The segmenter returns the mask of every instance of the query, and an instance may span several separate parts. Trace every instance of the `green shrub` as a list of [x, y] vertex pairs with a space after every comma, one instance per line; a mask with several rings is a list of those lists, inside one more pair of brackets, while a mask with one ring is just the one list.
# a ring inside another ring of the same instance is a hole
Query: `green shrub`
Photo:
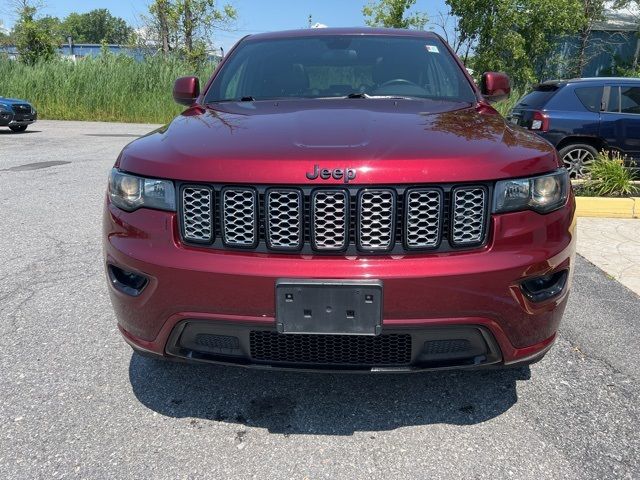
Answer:
[[0, 58], [0, 95], [26, 99], [33, 103], [41, 118], [51, 119], [165, 123], [184, 109], [172, 100], [172, 86], [176, 78], [187, 75], [198, 75], [204, 83], [216, 65], [206, 64], [196, 70], [187, 62], [177, 57], [149, 56], [144, 61], [138, 62], [128, 56], [107, 54], [94, 58], [88, 57], [75, 63], [65, 59], [37, 63], [31, 66], [18, 62]]
[[580, 189], [580, 193], [584, 195], [601, 196], [629, 196], [638, 192], [638, 187], [632, 183], [633, 177], [631, 171], [624, 166], [624, 160], [620, 153], [615, 151], [609, 152], [602, 151], [598, 154], [594, 162], [591, 164], [590, 171]]

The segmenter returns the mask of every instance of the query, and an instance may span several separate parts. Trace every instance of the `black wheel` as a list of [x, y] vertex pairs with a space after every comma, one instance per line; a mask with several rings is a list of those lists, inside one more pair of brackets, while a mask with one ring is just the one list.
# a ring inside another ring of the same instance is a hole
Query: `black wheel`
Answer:
[[563, 148], [559, 151], [559, 155], [565, 167], [568, 171], [571, 178], [580, 178], [589, 173], [590, 167], [595, 160], [598, 153], [596, 149], [592, 146], [587, 144], [572, 144]]
[[16, 126], [10, 126], [9, 128], [14, 132], [22, 132], [26, 130], [27, 129], [27, 125], [20, 125]]

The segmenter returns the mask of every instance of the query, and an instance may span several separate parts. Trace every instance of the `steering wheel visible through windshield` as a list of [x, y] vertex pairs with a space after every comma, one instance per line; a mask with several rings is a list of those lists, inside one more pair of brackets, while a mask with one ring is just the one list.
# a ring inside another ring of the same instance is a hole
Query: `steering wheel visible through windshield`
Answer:
[[473, 89], [448, 50], [437, 37], [422, 37], [382, 35], [312, 35], [307, 36], [273, 39], [246, 39], [237, 47], [216, 77], [206, 95], [205, 103], [246, 100], [263, 100], [289, 98], [336, 98], [350, 96], [385, 97], [393, 96], [455, 101], [474, 103], [476, 99]]

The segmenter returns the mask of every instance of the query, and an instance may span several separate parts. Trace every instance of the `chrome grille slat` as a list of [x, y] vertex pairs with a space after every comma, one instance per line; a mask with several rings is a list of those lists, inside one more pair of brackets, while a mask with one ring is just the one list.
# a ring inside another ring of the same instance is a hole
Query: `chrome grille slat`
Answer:
[[360, 192], [359, 198], [358, 213], [359, 217], [358, 228], [358, 247], [365, 250], [388, 250], [393, 246], [394, 234], [395, 198], [394, 192], [388, 189], [367, 189]]
[[297, 249], [301, 247], [303, 239], [302, 220], [303, 211], [302, 204], [302, 195], [300, 191], [293, 189], [276, 189], [269, 190], [266, 196], [266, 234], [268, 246], [274, 249]]
[[416, 189], [409, 191], [406, 195], [406, 209], [405, 242], [408, 248], [433, 248], [438, 246], [441, 236], [442, 212], [442, 192], [437, 189]]
[[213, 223], [213, 202], [212, 191], [206, 187], [185, 187], [182, 191], [182, 213], [183, 235], [185, 239], [195, 242], [211, 242], [214, 236]]
[[312, 193], [311, 209], [312, 211], [311, 219], [312, 225], [312, 243], [314, 248], [320, 250], [342, 250], [347, 246], [348, 240], [348, 213], [349, 205], [347, 192], [340, 190], [317, 190]]
[[222, 209], [223, 239], [226, 245], [242, 247], [253, 247], [257, 242], [257, 208], [256, 193], [253, 189], [241, 187], [228, 187], [222, 190]]
[[460, 187], [453, 190], [452, 213], [452, 221], [451, 242], [457, 246], [478, 244], [482, 242], [484, 238], [485, 222], [486, 218], [487, 192], [485, 188], [474, 186], [470, 187]]

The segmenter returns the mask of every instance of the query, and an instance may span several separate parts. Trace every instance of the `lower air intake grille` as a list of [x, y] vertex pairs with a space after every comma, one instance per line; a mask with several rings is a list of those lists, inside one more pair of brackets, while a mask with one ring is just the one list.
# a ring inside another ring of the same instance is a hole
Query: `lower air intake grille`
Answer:
[[203, 346], [212, 349], [239, 349], [239, 341], [237, 337], [231, 336], [222, 335], [206, 334], [196, 334], [195, 341], [196, 345]]
[[375, 336], [327, 335], [281, 334], [270, 331], [250, 331], [250, 345], [251, 357], [257, 361], [299, 364], [330, 365], [351, 365], [374, 366], [384, 365], [393, 366], [409, 365], [411, 360], [411, 336], [407, 334], [391, 334]]
[[446, 354], [459, 353], [466, 352], [472, 349], [472, 346], [469, 340], [463, 339], [453, 339], [451, 340], [434, 340], [425, 342], [424, 346], [423, 353], [427, 355]]

